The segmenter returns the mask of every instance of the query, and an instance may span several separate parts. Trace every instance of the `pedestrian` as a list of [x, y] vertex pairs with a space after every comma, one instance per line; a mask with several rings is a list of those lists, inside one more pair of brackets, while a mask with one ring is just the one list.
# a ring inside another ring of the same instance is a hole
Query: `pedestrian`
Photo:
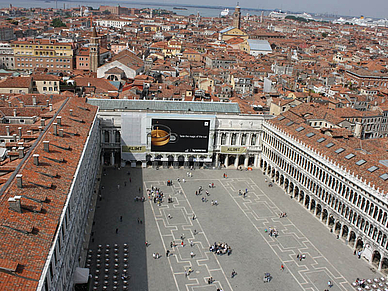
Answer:
[[193, 241], [191, 239], [190, 244], [190, 246], [193, 247]]
[[194, 213], [192, 219], [195, 220], [196, 218], [195, 214]]
[[181, 246], [184, 247], [184, 241], [182, 239], [181, 244]]
[[118, 232], [118, 228], [116, 228], [116, 235]]
[[328, 281], [328, 286], [330, 289], [333, 285], [331, 281]]
[[168, 257], [170, 252], [168, 249], [166, 252], [166, 257]]
[[234, 268], [231, 274], [231, 278], [234, 278], [237, 274], [237, 272], [235, 272]]
[[284, 266], [285, 265], [281, 264], [281, 270], [284, 271]]
[[184, 274], [185, 272], [185, 277], [189, 276], [188, 275], [187, 271], [185, 269]]
[[170, 242], [170, 248], [173, 248], [173, 242]]
[[138, 224], [140, 224], [140, 219], [138, 217], [137, 220]]
[[129, 178], [130, 184], [131, 182], [131, 178]]
[[139, 187], [139, 194], [141, 191], [141, 187]]
[[127, 184], [125, 180], [124, 182], [124, 186], [128, 185]]
[[183, 177], [182, 182], [185, 183], [185, 179]]
[[148, 247], [149, 245], [148, 241], [145, 241], [145, 246]]
[[172, 218], [170, 214], [168, 214], [168, 218], [171, 219]]
[[120, 189], [120, 185], [118, 183], [117, 188], [118, 191]]
[[191, 255], [191, 259], [192, 258], [195, 256], [192, 250], [190, 254]]
[[122, 216], [120, 216], [120, 222], [122, 222]]
[[142, 220], [140, 220], [140, 224], [142, 224]]
[[195, 236], [197, 233], [196, 228], [193, 233]]

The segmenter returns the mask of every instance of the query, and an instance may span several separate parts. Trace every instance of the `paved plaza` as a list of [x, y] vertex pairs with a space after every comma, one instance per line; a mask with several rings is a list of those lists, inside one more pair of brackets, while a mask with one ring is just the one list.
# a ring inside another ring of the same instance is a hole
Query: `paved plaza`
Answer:
[[[188, 170], [159, 169], [105, 168], [101, 181], [101, 195], [97, 200], [91, 239], [89, 243], [91, 271], [93, 278], [92, 286], [97, 290], [121, 290], [125, 288], [124, 281], [128, 281], [126, 289], [135, 291], [156, 290], [188, 290], [199, 291], [218, 290], [288, 290], [326, 290], [329, 279], [334, 284], [330, 290], [355, 290], [350, 284], [357, 278], [371, 278], [382, 277], [363, 259], [358, 259], [349, 247], [296, 201], [277, 186], [269, 187], [261, 171], [213, 170], [194, 170], [191, 177], [187, 177]], [[227, 243], [232, 249], [231, 255], [217, 255], [209, 250], [209, 246], [217, 242]], [[160, 205], [149, 199], [145, 191], [153, 187], [159, 188], [164, 194], [164, 202]], [[263, 280], [264, 273], [271, 273], [272, 281], [265, 284]], [[96, 267], [97, 250], [103, 259], [102, 266]], [[135, 201], [136, 196], [146, 196], [146, 202]], [[245, 198], [237, 192], [241, 189], [249, 191]], [[278, 237], [270, 236], [270, 229], [277, 229]], [[202, 195], [194, 195], [201, 185], [204, 190]], [[158, 253], [162, 256], [155, 260], [152, 253]], [[278, 214], [286, 212], [288, 216], [280, 218]], [[300, 261], [297, 257], [298, 253], [306, 257]], [[189, 276], [184, 273], [191, 268], [193, 272]], [[210, 276], [215, 280], [212, 284], [207, 283]], [[167, 186], [167, 180], [172, 180], [173, 186]], [[167, 197], [172, 197], [173, 203], [167, 203]], [[170, 248], [171, 242], [175, 242], [178, 246]], [[214, 183], [215, 188], [208, 188], [209, 183]], [[231, 279], [233, 269], [238, 274]], [[206, 197], [209, 202], [203, 202], [201, 197]], [[211, 205], [212, 200], [220, 205]], [[125, 273], [129, 278], [120, 278]], [[171, 252], [166, 258], [166, 250]], [[222, 178], [225, 172], [228, 178]], [[206, 189], [211, 195], [205, 195]], [[110, 250], [105, 250], [108, 243]], [[183, 234], [184, 247], [181, 239]], [[104, 284], [109, 287], [103, 289]]]

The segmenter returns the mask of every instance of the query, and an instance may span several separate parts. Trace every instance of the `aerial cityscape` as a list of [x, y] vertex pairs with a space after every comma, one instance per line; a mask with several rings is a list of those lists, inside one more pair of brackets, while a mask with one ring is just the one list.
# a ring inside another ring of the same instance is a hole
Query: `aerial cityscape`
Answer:
[[0, 290], [66, 291], [71, 290], [191, 290], [237, 291], [254, 290], [310, 291], [345, 290], [388, 290], [388, 32], [385, 1], [366, 8], [356, 1], [350, 9], [342, 4], [295, 1], [294, 6], [284, 2], [263, 3], [201, 2], [124, 2], [112, 3], [34, 0], [0, 4]]

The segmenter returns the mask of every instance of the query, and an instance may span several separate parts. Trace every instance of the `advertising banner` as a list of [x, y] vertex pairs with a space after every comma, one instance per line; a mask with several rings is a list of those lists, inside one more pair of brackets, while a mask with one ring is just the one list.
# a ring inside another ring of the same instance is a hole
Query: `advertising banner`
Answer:
[[140, 153], [142, 153], [146, 152], [146, 146], [122, 146], [122, 152]]
[[174, 152], [197, 153], [208, 153], [208, 148], [209, 136], [210, 120], [206, 120], [164, 119], [152, 119], [151, 126], [151, 152]]
[[234, 154], [242, 154], [247, 152], [247, 148], [246, 147], [232, 146], [221, 146], [221, 153]]

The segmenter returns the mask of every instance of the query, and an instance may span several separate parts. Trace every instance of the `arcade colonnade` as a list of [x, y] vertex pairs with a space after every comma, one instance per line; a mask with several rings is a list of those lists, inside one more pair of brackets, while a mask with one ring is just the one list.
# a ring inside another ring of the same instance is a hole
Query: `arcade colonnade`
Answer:
[[366, 259], [380, 271], [388, 273], [388, 242], [387, 235], [388, 219], [387, 206], [380, 194], [368, 185], [336, 165], [332, 164], [320, 154], [296, 140], [289, 135], [268, 123], [263, 123], [262, 150], [259, 162], [260, 169], [276, 183], [284, 189], [285, 193], [296, 199], [310, 212], [357, 253], [362, 251], [362, 256]]

